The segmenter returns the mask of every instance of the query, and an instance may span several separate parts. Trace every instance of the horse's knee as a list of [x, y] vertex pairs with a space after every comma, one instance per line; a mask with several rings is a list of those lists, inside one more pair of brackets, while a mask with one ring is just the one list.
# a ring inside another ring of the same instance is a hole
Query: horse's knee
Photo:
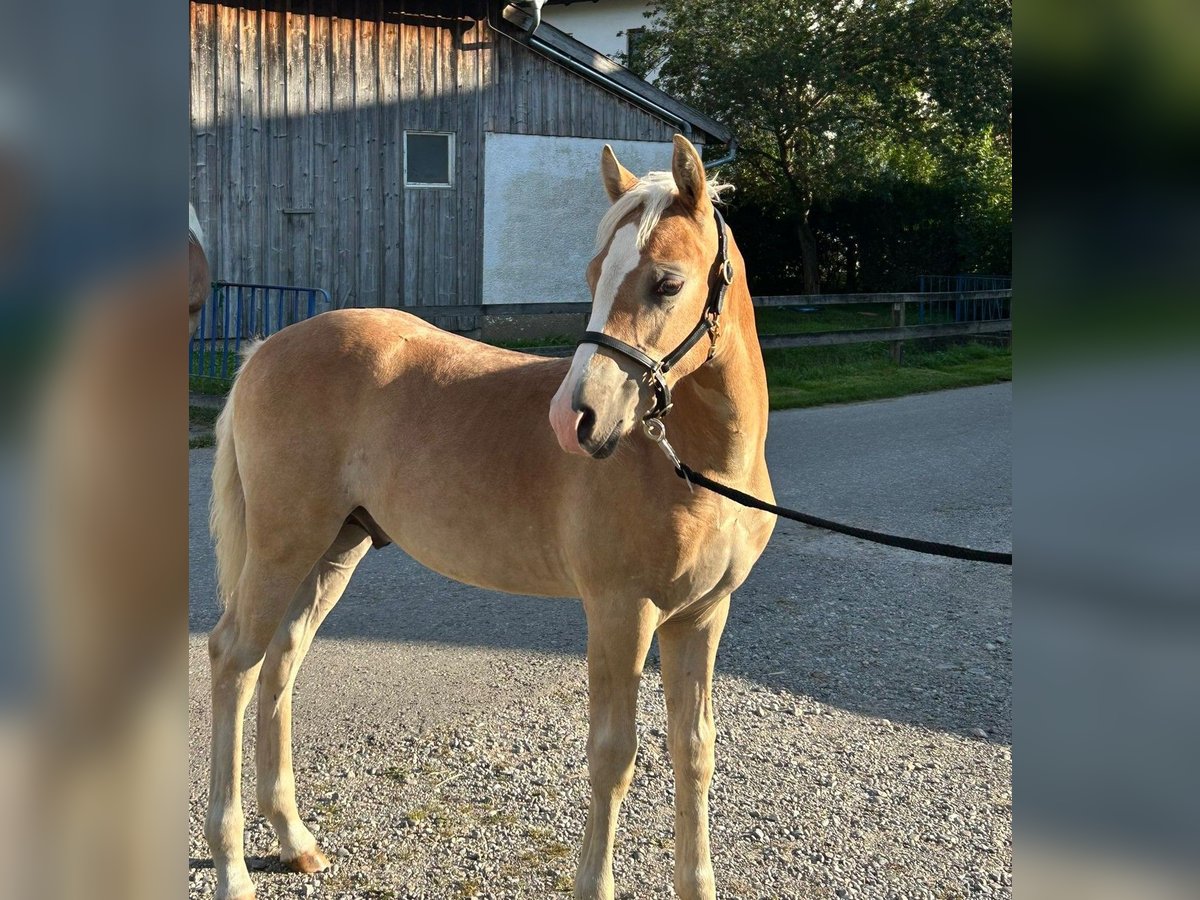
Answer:
[[673, 766], [677, 780], [684, 780], [701, 788], [706, 788], [711, 783], [715, 762], [715, 736], [713, 727], [707, 723], [701, 722], [698, 727], [669, 729], [668, 743]]
[[638, 748], [636, 733], [634, 729], [604, 727], [593, 729], [589, 735], [587, 753], [590, 771], [594, 782], [600, 787], [606, 786], [622, 792], [628, 789]]

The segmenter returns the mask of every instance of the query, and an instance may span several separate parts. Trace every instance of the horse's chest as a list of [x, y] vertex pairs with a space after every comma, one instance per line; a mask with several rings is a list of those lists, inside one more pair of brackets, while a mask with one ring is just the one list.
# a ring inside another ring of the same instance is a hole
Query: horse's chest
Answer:
[[712, 502], [647, 511], [611, 542], [598, 540], [588, 543], [589, 562], [584, 568], [588, 584], [580, 585], [581, 589], [603, 591], [619, 586], [623, 591], [652, 599], [660, 608], [670, 611], [735, 590], [745, 579], [766, 544], [773, 518], [714, 497]]

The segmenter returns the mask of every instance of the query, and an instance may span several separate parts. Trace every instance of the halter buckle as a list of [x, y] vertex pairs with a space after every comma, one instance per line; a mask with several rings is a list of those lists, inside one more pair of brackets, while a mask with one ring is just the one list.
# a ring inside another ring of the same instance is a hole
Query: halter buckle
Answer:
[[732, 284], [735, 276], [735, 271], [731, 260], [726, 259], [721, 267], [721, 275], [722, 279], [727, 286]]
[[709, 325], [710, 347], [706, 359], [706, 363], [712, 360], [716, 353], [718, 340], [721, 328], [719, 316], [713, 313], [708, 314]]

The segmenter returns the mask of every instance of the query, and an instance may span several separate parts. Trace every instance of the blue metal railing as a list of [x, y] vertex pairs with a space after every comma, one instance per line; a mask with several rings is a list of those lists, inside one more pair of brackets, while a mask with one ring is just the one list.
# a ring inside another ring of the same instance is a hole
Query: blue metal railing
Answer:
[[[918, 323], [924, 325], [927, 317], [931, 319], [959, 322], [968, 321], [985, 321], [1009, 318], [1011, 314], [1011, 301], [998, 299], [978, 300], [963, 299], [950, 302], [918, 303]], [[992, 276], [968, 274], [946, 276], [932, 275], [919, 275], [918, 280], [918, 293], [927, 293], [989, 291], [1008, 290], [1012, 289], [1012, 278], [1007, 276]]]
[[236, 371], [242, 342], [271, 335], [285, 327], [332, 308], [329, 294], [325, 289], [241, 283], [213, 282], [210, 299], [201, 310], [198, 327], [189, 345], [189, 372], [191, 376], [221, 382], [231, 382]]

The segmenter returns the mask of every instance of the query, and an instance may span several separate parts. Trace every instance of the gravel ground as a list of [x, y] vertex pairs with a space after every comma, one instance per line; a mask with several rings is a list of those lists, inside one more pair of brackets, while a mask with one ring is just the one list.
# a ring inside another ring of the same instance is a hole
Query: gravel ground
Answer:
[[[914, 556], [781, 522], [758, 567], [734, 600], [716, 675], [717, 771], [711, 798], [714, 862], [721, 896], [756, 898], [1011, 898], [1011, 575], [1005, 568]], [[446, 581], [391, 549], [370, 554], [317, 639], [299, 679], [295, 704], [296, 764], [300, 810], [335, 865], [325, 874], [305, 877], [280, 870], [273, 833], [253, 808], [252, 744], [246, 749], [247, 849], [260, 898], [539, 898], [569, 894], [587, 803], [584, 619], [578, 603], [496, 595]], [[1011, 525], [1009, 434], [1012, 386], [1002, 385], [863, 404], [772, 414], [769, 458], [779, 500], [822, 514], [925, 537], [990, 547], [1007, 546]], [[623, 811], [614, 864], [619, 897], [671, 898], [673, 791], [656, 648], [651, 654], [641, 696], [637, 774]], [[189, 898], [211, 897], [214, 876], [202, 832], [207, 770], [208, 678], [204, 633], [214, 621], [211, 549], [203, 527], [212, 450], [192, 452], [191, 800]]]

